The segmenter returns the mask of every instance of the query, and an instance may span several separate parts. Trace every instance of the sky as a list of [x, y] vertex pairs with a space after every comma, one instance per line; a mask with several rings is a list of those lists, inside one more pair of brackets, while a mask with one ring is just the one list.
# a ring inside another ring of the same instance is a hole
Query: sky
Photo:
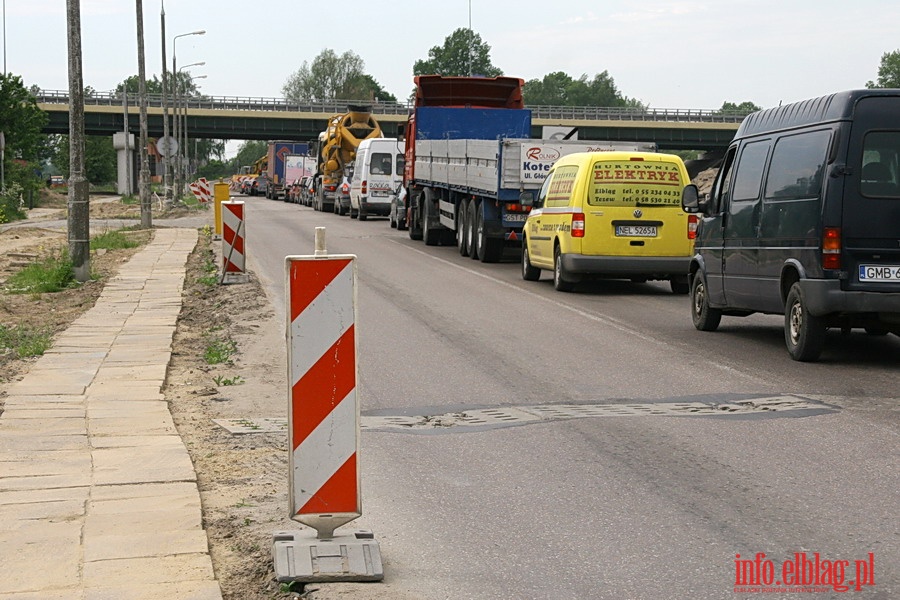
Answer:
[[[161, 8], [165, 9], [167, 66], [170, 70], [174, 51], [178, 67], [203, 61], [206, 65], [189, 68], [204, 95], [278, 98], [288, 77], [327, 48], [340, 54], [351, 49], [364, 60], [366, 71], [399, 100], [405, 99], [413, 88], [412, 67], [455, 30], [471, 26], [491, 48], [492, 63], [507, 75], [529, 80], [560, 70], [575, 78], [609, 72], [622, 96], [637, 99], [653, 108], [718, 109], [725, 103], [750, 101], [764, 108], [863, 86], [876, 78], [882, 54], [900, 49], [900, 3], [895, 0], [648, 0], [639, 3], [603, 0], [401, 0], [328, 2], [267, 0], [143, 0], [145, 65], [148, 80], [162, 73]], [[60, 0], [5, 0], [3, 38], [5, 71], [21, 76], [25, 85], [48, 90], [68, 90], [66, 1]], [[97, 91], [108, 91], [138, 71], [136, 0], [80, 0], [83, 81]], [[206, 34], [180, 37], [173, 44], [174, 36], [201, 30]]]

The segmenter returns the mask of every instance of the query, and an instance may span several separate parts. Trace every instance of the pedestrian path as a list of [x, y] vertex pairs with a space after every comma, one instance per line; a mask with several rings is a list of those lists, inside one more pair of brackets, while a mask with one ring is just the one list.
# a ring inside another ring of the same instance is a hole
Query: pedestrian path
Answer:
[[193, 464], [175, 427], [162, 391], [181, 302], [186, 260], [198, 240], [196, 229], [155, 229], [153, 240], [120, 269], [119, 275], [108, 282], [96, 304], [56, 339], [52, 349], [35, 363], [24, 378], [9, 387], [0, 424], [0, 600], [210, 600], [223, 598], [213, 572], [206, 533], [202, 528], [200, 496]]

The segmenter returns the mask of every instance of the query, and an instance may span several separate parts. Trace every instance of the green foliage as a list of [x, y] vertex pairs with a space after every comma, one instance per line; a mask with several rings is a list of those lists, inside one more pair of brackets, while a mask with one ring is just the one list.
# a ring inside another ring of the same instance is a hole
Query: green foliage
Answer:
[[577, 80], [563, 72], [555, 72], [545, 75], [541, 80], [533, 79], [526, 82], [523, 88], [523, 95], [526, 105], [537, 106], [586, 106], [609, 107], [630, 107], [643, 108], [641, 102], [624, 97], [616, 87], [614, 80], [606, 70], [590, 79], [584, 74]]
[[6, 190], [0, 190], [0, 224], [7, 223], [12, 221], [24, 219], [26, 215], [23, 209], [24, 205], [23, 192], [22, 186], [15, 182], [8, 183]]
[[258, 159], [267, 153], [267, 143], [264, 141], [251, 140], [243, 143], [239, 148], [233, 161], [236, 166], [234, 170], [236, 174], [242, 166], [251, 166]]
[[230, 378], [227, 378], [221, 375], [219, 375], [213, 378], [217, 386], [228, 386], [239, 385], [245, 382], [242, 377], [238, 375]]
[[[111, 136], [85, 136], [85, 176], [92, 185], [102, 185], [117, 181], [117, 157]], [[67, 180], [69, 176], [69, 162], [70, 152], [68, 135], [51, 136], [50, 143], [53, 149], [51, 161], [54, 167], [60, 171]]]
[[120, 230], [115, 230], [102, 233], [92, 237], [90, 241], [90, 250], [105, 249], [122, 249], [139, 247], [140, 243], [127, 236]]
[[199, 177], [204, 177], [211, 181], [215, 179], [224, 178], [230, 178], [231, 175], [235, 173], [231, 163], [216, 159], [207, 161], [207, 163], [199, 167], [196, 176]]
[[732, 114], [744, 114], [744, 115], [761, 110], [761, 107], [750, 101], [745, 101], [739, 104], [725, 101], [720, 110], [721, 113]]
[[6, 293], [26, 294], [55, 293], [77, 285], [74, 276], [73, 263], [65, 250], [42, 261], [31, 264], [10, 276], [6, 283]]
[[5, 151], [7, 165], [15, 159], [30, 161], [36, 160], [41, 141], [41, 130], [49, 117], [37, 106], [36, 98], [24, 87], [21, 77], [8, 73], [0, 75], [0, 131], [4, 131], [6, 144]]
[[481, 36], [468, 28], [459, 28], [445, 38], [443, 46], [434, 46], [428, 51], [428, 60], [417, 60], [414, 64], [413, 69], [414, 75], [425, 75], [434, 74], [446, 76], [475, 76], [494, 77], [503, 75], [503, 71], [493, 65], [490, 58], [490, 46], [482, 40]]
[[24, 358], [42, 355], [51, 345], [51, 335], [44, 329], [36, 329], [20, 327], [10, 327], [0, 324], [0, 353], [8, 351], [14, 352], [18, 358]]
[[876, 82], [870, 81], [866, 82], [866, 88], [900, 88], [900, 50], [896, 50], [892, 52], [883, 53], [878, 71], [878, 78]]
[[237, 344], [232, 340], [227, 340], [218, 339], [211, 342], [207, 347], [204, 353], [204, 359], [209, 365], [229, 362], [231, 358], [237, 351]]
[[282, 92], [286, 100], [294, 102], [317, 101], [337, 99], [360, 100], [365, 101], [395, 99], [392, 95], [383, 90], [378, 82], [364, 71], [365, 67], [364, 61], [351, 50], [339, 55], [333, 50], [325, 48], [311, 63], [304, 61], [300, 68], [288, 78], [283, 87]]

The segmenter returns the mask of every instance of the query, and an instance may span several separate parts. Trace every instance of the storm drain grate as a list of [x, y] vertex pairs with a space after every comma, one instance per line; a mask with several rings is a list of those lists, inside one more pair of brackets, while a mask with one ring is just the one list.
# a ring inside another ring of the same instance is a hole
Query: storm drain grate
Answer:
[[[361, 430], [405, 430], [412, 431], [435, 430], [450, 428], [491, 428], [549, 421], [582, 418], [639, 416], [724, 416], [825, 409], [829, 407], [819, 402], [796, 396], [787, 395], [769, 397], [734, 400], [719, 403], [709, 402], [664, 402], [613, 404], [573, 404], [486, 408], [434, 415], [361, 416]], [[217, 419], [213, 421], [233, 434], [276, 433], [287, 431], [287, 420], [282, 418], [238, 418], [234, 419]]]

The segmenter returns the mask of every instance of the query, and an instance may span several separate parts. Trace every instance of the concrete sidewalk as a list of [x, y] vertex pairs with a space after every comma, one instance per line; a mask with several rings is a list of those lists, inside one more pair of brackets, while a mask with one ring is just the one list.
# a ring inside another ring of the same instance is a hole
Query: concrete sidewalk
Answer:
[[193, 465], [174, 424], [162, 391], [181, 302], [186, 260], [198, 240], [196, 229], [156, 229], [151, 243], [135, 255], [106, 286], [95, 306], [70, 326], [22, 380], [10, 386], [0, 421], [0, 599], [81, 600], [222, 599], [220, 588], [214, 576], [206, 532], [202, 529], [200, 497]]

